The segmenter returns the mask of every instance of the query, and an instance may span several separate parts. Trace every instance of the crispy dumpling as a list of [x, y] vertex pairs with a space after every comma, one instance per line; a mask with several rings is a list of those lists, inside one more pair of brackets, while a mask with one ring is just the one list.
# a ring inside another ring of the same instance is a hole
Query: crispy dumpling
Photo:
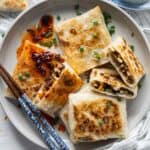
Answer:
[[132, 99], [136, 97], [137, 95], [137, 86], [133, 88], [128, 87], [121, 79], [119, 75], [115, 70], [111, 69], [101, 68], [97, 68], [99, 69], [93, 69], [90, 76], [90, 84], [92, 88], [92, 90], [100, 93], [112, 96], [117, 96], [122, 97], [128, 99]]
[[49, 89], [50, 90], [46, 90], [42, 87], [43, 88], [38, 91], [40, 92], [37, 92], [37, 97], [35, 98], [36, 102], [36, 104], [40, 109], [42, 106], [43, 110], [49, 114], [53, 114], [53, 112], [55, 112], [59, 110], [65, 105], [68, 100], [68, 95], [73, 92], [77, 91], [81, 87], [82, 83], [81, 79], [75, 74], [73, 70], [64, 69], [61, 74], [59, 79], [56, 80]]
[[20, 45], [17, 50], [17, 58], [19, 58], [22, 52], [24, 45], [26, 42], [26, 40], [33, 42], [31, 43], [39, 44], [39, 45], [44, 47], [51, 48], [52, 46], [56, 46], [57, 45], [56, 43], [54, 44], [53, 40], [56, 40], [54, 34], [54, 20], [53, 16], [49, 15], [45, 15], [41, 17], [39, 22], [35, 25], [32, 26], [27, 29], [22, 39], [22, 41]]
[[0, 11], [14, 11], [12, 12], [20, 11], [24, 10], [28, 5], [28, 1], [26, 0], [0, 0]]
[[65, 105], [61, 110], [59, 114], [61, 119], [65, 126], [68, 132], [69, 133], [70, 133], [69, 124], [69, 120], [68, 107], [68, 103], [66, 104]]
[[75, 17], [71, 19], [61, 23], [56, 26], [56, 32], [58, 36], [58, 38], [60, 42], [61, 47], [67, 57], [67, 61], [78, 74], [80, 74], [98, 65], [99, 65], [99, 57], [97, 57], [98, 52], [99, 52], [109, 44], [111, 40], [111, 38], [104, 21], [103, 15], [101, 11], [99, 6], [98, 6], [80, 16]]
[[125, 100], [119, 101], [115, 98], [110, 97], [106, 96], [102, 96], [98, 94], [91, 92], [87, 92], [89, 93], [75, 94], [71, 94], [69, 97], [69, 105], [68, 109], [69, 115], [69, 127], [71, 135], [71, 138], [74, 143], [81, 142], [94, 142], [94, 141], [110, 139], [115, 138], [125, 138], [127, 135], [127, 125], [126, 108], [126, 104]]
[[143, 67], [140, 61], [139, 60], [132, 51], [125, 39], [121, 37], [119, 37], [108, 47], [109, 51], [109, 57], [110, 61], [120, 75], [123, 81], [130, 87], [135, 87], [143, 76], [145, 75], [145, 72]]
[[18, 84], [22, 88], [37, 107], [46, 113], [50, 115], [57, 111], [64, 106], [68, 99], [68, 95], [69, 93], [77, 91], [81, 87], [82, 83], [82, 81], [78, 75], [70, 68], [66, 67], [64, 64], [64, 58], [58, 54], [47, 51], [37, 45], [30, 42], [31, 41], [26, 41], [25, 45], [24, 43], [24, 48], [19, 58], [13, 74], [13, 77]]

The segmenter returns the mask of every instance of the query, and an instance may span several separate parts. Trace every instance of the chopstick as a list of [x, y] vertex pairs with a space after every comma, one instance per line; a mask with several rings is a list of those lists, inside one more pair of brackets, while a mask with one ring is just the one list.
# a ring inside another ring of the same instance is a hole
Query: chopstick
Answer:
[[[58, 134], [54, 129], [47, 121], [42, 115], [40, 111], [33, 105], [31, 101], [28, 97], [21, 89], [13, 79], [10, 74], [6, 71], [4, 67], [0, 64], [0, 75], [6, 83], [14, 95], [18, 100], [19, 103], [25, 112], [28, 117], [33, 123], [35, 125], [44, 141], [47, 145], [49, 149], [58, 150], [58, 149], [65, 150], [70, 150]], [[56, 144], [57, 142], [57, 146]], [[58, 147], [59, 145], [59, 149]]]

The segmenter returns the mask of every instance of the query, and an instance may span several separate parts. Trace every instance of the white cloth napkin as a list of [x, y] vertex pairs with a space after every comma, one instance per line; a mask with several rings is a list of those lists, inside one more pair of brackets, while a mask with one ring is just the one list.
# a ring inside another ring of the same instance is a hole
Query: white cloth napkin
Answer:
[[[98, 150], [107, 150], [105, 149], [112, 150], [150, 150], [150, 108], [149, 110], [145, 115], [138, 125], [136, 127], [130, 134], [128, 138], [129, 139], [123, 140], [120, 142], [116, 142], [112, 145], [110, 147], [110, 145], [97, 149]], [[7, 31], [12, 22], [16, 17], [19, 14], [15, 13], [4, 13], [0, 12], [0, 45], [3, 39], [3, 36]], [[150, 12], [144, 12], [140, 13], [132, 12], [128, 12], [137, 22], [140, 26], [149, 27], [150, 27], [150, 22], [149, 20], [150, 16]], [[30, 5], [33, 5], [37, 3], [42, 0], [30, 0]], [[150, 36], [150, 33], [149, 35], [146, 36]], [[149, 38], [150, 40], [150, 37]]]

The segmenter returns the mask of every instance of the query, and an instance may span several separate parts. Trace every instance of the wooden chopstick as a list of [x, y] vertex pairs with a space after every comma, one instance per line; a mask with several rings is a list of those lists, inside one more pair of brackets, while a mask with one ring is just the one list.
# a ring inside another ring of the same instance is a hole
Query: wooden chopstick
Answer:
[[[57, 150], [58, 148], [56, 144], [55, 144], [56, 142], [58, 144], [60, 148], [59, 149], [65, 150], [69, 150], [69, 149], [62, 139], [60, 137], [56, 131], [53, 128], [42, 115], [40, 111], [32, 104], [30, 99], [27, 96], [21, 89], [13, 79], [10, 74], [6, 71], [4, 67], [0, 64], [0, 76], [3, 78], [6, 83], [18, 100], [19, 103], [25, 112], [26, 114], [29, 118], [34, 124], [38, 130], [44, 141], [50, 149]], [[55, 143], [54, 143], [52, 139], [51, 139], [52, 137], [55, 141]], [[45, 128], [43, 127], [44, 125], [45, 127]]]

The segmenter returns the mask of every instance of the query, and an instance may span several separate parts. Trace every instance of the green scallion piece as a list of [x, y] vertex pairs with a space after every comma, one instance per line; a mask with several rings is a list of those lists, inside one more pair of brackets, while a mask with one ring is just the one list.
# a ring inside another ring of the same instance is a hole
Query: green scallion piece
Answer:
[[93, 57], [97, 59], [98, 61], [100, 58], [100, 56], [98, 52], [96, 51], [93, 52]]
[[134, 32], [132, 32], [131, 35], [131, 37], [134, 37]]
[[104, 123], [105, 122], [101, 119], [99, 119], [98, 122], [99, 126], [102, 126]]
[[49, 32], [46, 32], [44, 36], [45, 38], [49, 38], [52, 34], [51, 31], [47, 31]]
[[120, 102], [123, 100], [119, 97], [117, 97], [117, 100]]
[[82, 54], [84, 51], [84, 47], [82, 46], [81, 45], [79, 49]]
[[109, 109], [111, 106], [111, 104], [109, 100], [106, 104], [106, 108]]
[[99, 24], [98, 20], [93, 20], [92, 22], [94, 26], [100, 25]]
[[82, 14], [79, 10], [76, 10], [76, 15], [79, 16]]
[[26, 80], [25, 75], [24, 77], [22, 73], [19, 73], [18, 75], [18, 79], [22, 81]]
[[105, 24], [108, 25], [111, 21], [112, 17], [111, 16], [108, 12], [103, 12], [104, 20], [105, 20]]
[[28, 78], [30, 77], [30, 72], [26, 71], [28, 72], [25, 72], [25, 76]]
[[109, 26], [108, 25], [108, 29], [111, 36], [115, 33], [115, 26], [113, 25]]
[[131, 50], [134, 52], [135, 48], [134, 45], [130, 45]]
[[59, 21], [61, 20], [61, 17], [59, 15], [55, 18]]
[[93, 33], [92, 37], [93, 35], [93, 38], [98, 38], [98, 33]]
[[75, 6], [74, 4], [74, 9], [77, 10], [81, 7], [79, 6], [81, 5], [77, 4]]
[[57, 39], [55, 38], [53, 38], [53, 43], [56, 47], [57, 45]]
[[53, 43], [50, 41], [46, 41], [48, 42], [40, 42], [39, 44], [42, 46], [48, 47], [48, 48], [52, 47]]

